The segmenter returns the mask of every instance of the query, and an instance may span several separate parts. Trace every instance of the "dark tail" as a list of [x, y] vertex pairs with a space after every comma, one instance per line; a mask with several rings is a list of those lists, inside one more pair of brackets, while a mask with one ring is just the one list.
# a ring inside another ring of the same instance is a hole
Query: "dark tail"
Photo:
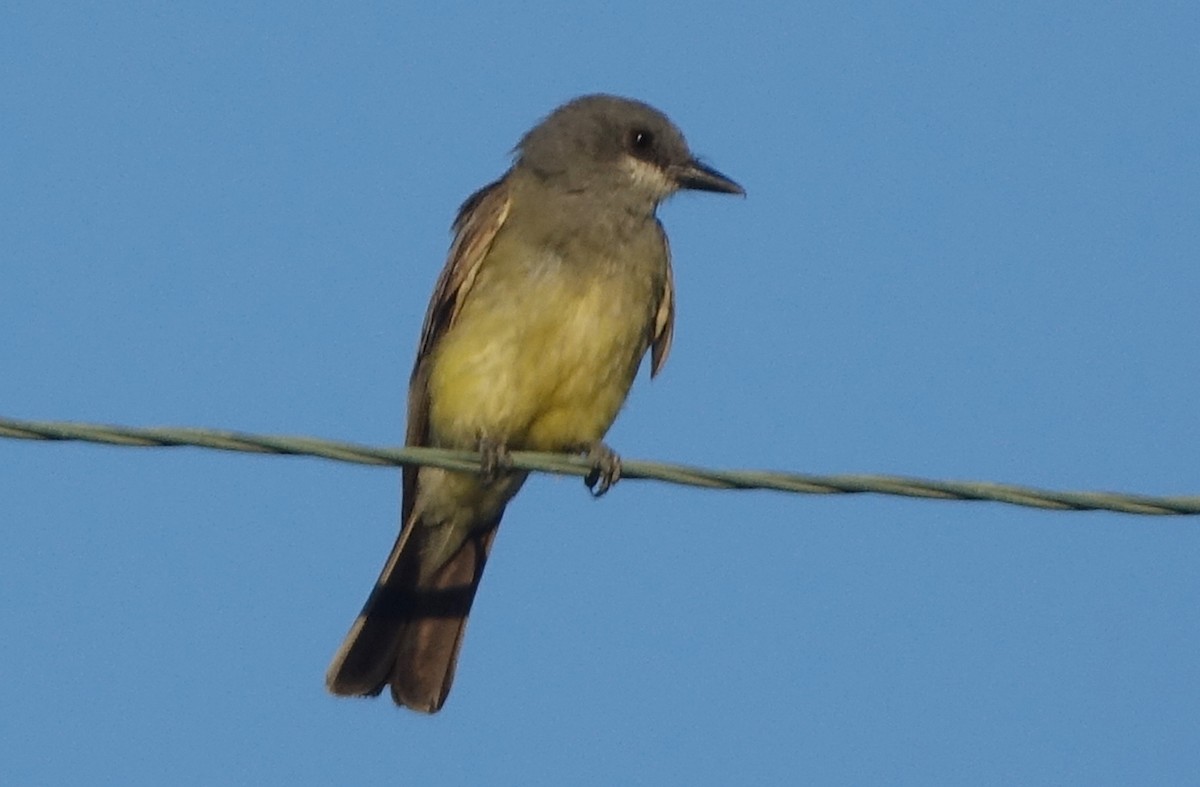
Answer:
[[500, 520], [499, 513], [492, 522], [472, 532], [450, 559], [432, 571], [422, 564], [423, 542], [429, 531], [416, 522], [405, 524], [373, 590], [326, 673], [326, 686], [335, 695], [376, 696], [389, 684], [396, 704], [427, 713], [437, 712], [445, 702], [453, 680], [458, 654], [470, 609]]

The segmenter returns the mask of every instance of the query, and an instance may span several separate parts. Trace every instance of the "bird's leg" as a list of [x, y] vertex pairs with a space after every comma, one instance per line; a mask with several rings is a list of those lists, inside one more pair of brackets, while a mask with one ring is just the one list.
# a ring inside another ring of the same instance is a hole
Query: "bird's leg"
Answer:
[[586, 447], [586, 458], [592, 463], [592, 467], [584, 481], [594, 497], [598, 498], [604, 495], [621, 477], [621, 459], [611, 448], [601, 441], [597, 441]]
[[491, 484], [495, 482], [511, 468], [512, 462], [511, 456], [505, 443], [480, 435], [477, 445], [481, 458], [480, 477], [485, 484]]

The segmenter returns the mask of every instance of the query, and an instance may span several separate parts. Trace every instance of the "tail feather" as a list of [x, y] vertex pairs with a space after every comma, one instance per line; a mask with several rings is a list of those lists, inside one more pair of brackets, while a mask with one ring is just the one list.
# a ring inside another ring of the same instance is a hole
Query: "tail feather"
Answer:
[[426, 530], [417, 522], [409, 523], [399, 536], [375, 586], [327, 672], [326, 685], [333, 694], [352, 696], [375, 696], [389, 684], [396, 704], [432, 714], [442, 707], [451, 686], [467, 619], [500, 519], [499, 513], [492, 521], [472, 532], [448, 560], [431, 571], [422, 564]]

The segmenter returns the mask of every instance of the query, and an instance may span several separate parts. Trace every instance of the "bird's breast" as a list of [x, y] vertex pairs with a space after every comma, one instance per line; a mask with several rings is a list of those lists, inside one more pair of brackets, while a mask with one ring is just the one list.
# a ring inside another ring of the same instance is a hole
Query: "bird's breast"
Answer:
[[665, 258], [654, 259], [652, 246], [640, 258], [615, 257], [590, 250], [531, 249], [500, 236], [484, 261], [455, 321], [435, 348], [429, 378], [430, 427], [433, 444], [469, 448], [482, 437], [506, 443], [511, 449], [570, 450], [602, 438], [622, 405], [650, 339], [653, 318], [665, 273]]

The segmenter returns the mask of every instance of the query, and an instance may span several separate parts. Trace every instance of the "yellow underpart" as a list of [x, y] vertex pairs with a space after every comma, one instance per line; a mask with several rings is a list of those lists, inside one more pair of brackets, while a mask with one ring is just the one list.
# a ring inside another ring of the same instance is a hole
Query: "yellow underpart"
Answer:
[[505, 444], [511, 449], [554, 451], [573, 450], [601, 439], [614, 420], [626, 396], [648, 342], [656, 302], [655, 279], [646, 266], [628, 266], [600, 257], [581, 265], [577, 256], [569, 262], [549, 251], [534, 252], [506, 239], [503, 232], [490, 252], [454, 323], [435, 348], [428, 379], [431, 443], [439, 446], [474, 448], [482, 436]]

